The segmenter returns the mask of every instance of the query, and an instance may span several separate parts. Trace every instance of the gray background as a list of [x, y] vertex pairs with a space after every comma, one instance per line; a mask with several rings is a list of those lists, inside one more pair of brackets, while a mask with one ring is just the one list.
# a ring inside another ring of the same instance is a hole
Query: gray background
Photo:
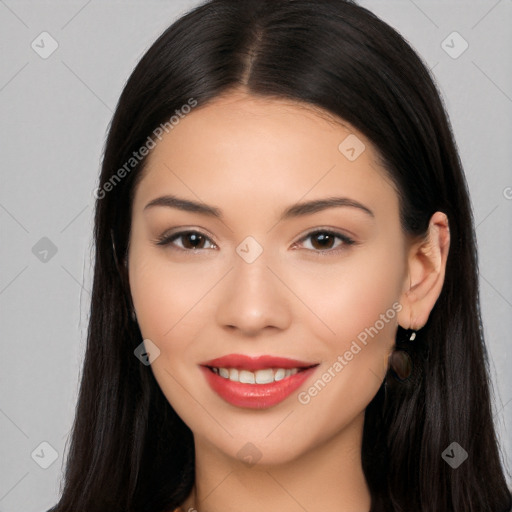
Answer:
[[[2, 179], [0, 193], [0, 304], [2, 333], [0, 367], [0, 512], [43, 511], [57, 502], [68, 433], [72, 423], [85, 344], [91, 284], [91, 246], [93, 199], [107, 126], [126, 79], [146, 49], [171, 21], [198, 3], [193, 1], [117, 2], [109, 0], [34, 2], [0, 0], [0, 43], [3, 51], [0, 73], [0, 134]], [[453, 126], [471, 192], [479, 247], [481, 302], [495, 392], [495, 419], [507, 468], [512, 468], [512, 356], [510, 345], [512, 326], [512, 170], [512, 82], [512, 0], [461, 1], [373, 1], [360, 2], [401, 32], [434, 72]], [[51, 49], [51, 40], [39, 34], [46, 30], [59, 46], [46, 60], [30, 46], [34, 40], [39, 53]], [[449, 35], [456, 30], [469, 45], [466, 51], [454, 58], [463, 48], [464, 41]], [[58, 457], [46, 470], [40, 466], [51, 463], [52, 449], [41, 442], [50, 443]]]

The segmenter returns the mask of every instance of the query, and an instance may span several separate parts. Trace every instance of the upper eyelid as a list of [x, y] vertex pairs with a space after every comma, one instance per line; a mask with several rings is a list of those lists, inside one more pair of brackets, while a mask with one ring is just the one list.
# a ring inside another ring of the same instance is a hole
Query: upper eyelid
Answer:
[[190, 233], [198, 233], [203, 236], [209, 239], [213, 242], [215, 237], [206, 230], [202, 228], [199, 229], [191, 227], [189, 228], [186, 227], [182, 228], [181, 227], [162, 232], [164, 233], [156, 238], [161, 239], [169, 239]]

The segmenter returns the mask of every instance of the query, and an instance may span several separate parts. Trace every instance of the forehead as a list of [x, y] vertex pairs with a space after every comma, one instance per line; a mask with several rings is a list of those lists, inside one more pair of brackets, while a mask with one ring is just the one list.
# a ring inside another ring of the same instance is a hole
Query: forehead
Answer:
[[240, 92], [233, 92], [191, 110], [159, 141], [149, 155], [136, 195], [146, 200], [166, 186], [203, 198], [214, 198], [214, 202], [233, 199], [233, 191], [242, 205], [250, 198], [296, 201], [302, 196], [346, 191], [370, 200], [387, 197], [388, 201], [396, 201], [394, 189], [383, 169], [378, 164], [378, 155], [371, 143], [360, 133], [346, 122], [313, 105], [283, 99], [253, 96]]

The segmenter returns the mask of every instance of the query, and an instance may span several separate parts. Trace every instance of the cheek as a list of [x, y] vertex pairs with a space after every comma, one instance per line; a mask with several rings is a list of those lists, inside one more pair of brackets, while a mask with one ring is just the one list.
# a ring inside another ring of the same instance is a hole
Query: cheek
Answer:
[[207, 310], [208, 304], [206, 292], [212, 287], [217, 279], [210, 273], [205, 276], [198, 267], [198, 272], [194, 271], [191, 266], [184, 270], [187, 266], [172, 264], [159, 254], [145, 248], [134, 246], [130, 258], [130, 285], [133, 301], [137, 314], [137, 320], [143, 339], [149, 339], [159, 347], [160, 354], [151, 365], [151, 369], [161, 389], [168, 401], [187, 424], [190, 418], [202, 417], [204, 411], [194, 406], [184, 389], [193, 389], [194, 379], [199, 380], [201, 376], [194, 363], [201, 359], [200, 346], [194, 341], [200, 339], [207, 319], [211, 312]]
[[[296, 283], [302, 287], [298, 293], [308, 297], [308, 303], [322, 321], [309, 326], [316, 333], [319, 353], [322, 357], [323, 363], [316, 380], [299, 401], [304, 404], [311, 402], [318, 413], [330, 418], [336, 424], [343, 418], [351, 417], [364, 409], [378, 391], [387, 370], [389, 353], [394, 345], [399, 312], [402, 307], [399, 300], [405, 263], [394, 245], [388, 243], [380, 245], [376, 244], [369, 251], [360, 251], [357, 257], [347, 259], [345, 263], [322, 274], [302, 276]], [[345, 412], [341, 413], [339, 405], [342, 401]]]
[[165, 253], [155, 253], [154, 249], [140, 248], [134, 248], [130, 258], [130, 285], [133, 302], [136, 310], [139, 326], [144, 337], [157, 340], [165, 344], [169, 343], [173, 339], [184, 339], [175, 335], [180, 331], [198, 328], [197, 318], [201, 318], [201, 308], [205, 307], [205, 295], [216, 282], [216, 273], [211, 271], [206, 273], [200, 265], [194, 265], [187, 263], [176, 264], [169, 261], [165, 258]]
[[176, 308], [179, 304], [179, 297], [181, 289], [178, 283], [169, 282], [168, 276], [162, 266], [146, 255], [138, 256], [136, 250], [130, 260], [130, 285], [133, 301], [137, 314], [137, 320], [143, 337], [156, 341], [164, 338], [165, 333], [171, 329], [175, 321]]
[[[364, 333], [377, 323], [377, 327], [383, 338], [389, 338], [396, 328], [397, 312], [401, 308], [398, 302], [402, 286], [404, 269], [403, 262], [397, 251], [388, 245], [373, 244], [371, 248], [361, 250], [332, 265], [318, 265], [305, 268], [294, 268], [288, 272], [282, 269], [286, 281], [293, 283], [292, 287], [309, 311], [297, 319], [303, 323], [307, 321], [312, 329], [326, 342], [342, 350], [346, 344], [361, 334], [360, 338], [364, 339]], [[381, 321], [381, 314], [386, 317]]]

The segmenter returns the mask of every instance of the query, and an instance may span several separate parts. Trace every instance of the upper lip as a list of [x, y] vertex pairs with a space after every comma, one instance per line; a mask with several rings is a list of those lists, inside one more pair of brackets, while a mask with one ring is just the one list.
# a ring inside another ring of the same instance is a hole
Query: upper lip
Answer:
[[278, 356], [269, 355], [251, 356], [240, 354], [229, 354], [224, 356], [200, 363], [201, 366], [221, 368], [234, 368], [252, 371], [269, 368], [281, 368], [285, 369], [300, 368], [306, 368], [317, 365], [319, 363], [302, 361], [295, 359]]

